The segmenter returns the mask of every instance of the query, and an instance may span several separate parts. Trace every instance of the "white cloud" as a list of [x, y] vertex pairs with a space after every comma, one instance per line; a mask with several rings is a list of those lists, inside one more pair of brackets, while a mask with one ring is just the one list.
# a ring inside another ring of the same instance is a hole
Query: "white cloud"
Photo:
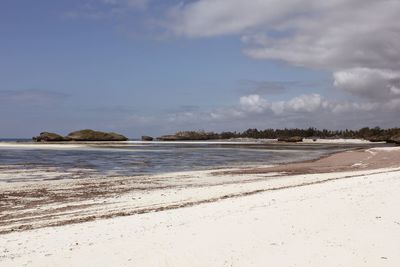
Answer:
[[302, 95], [294, 98], [289, 101], [288, 101], [286, 105], [288, 110], [290, 110], [298, 112], [300, 111], [305, 112], [313, 112], [317, 110], [322, 107], [323, 102], [322, 97], [318, 94], [312, 94], [310, 95]]
[[348, 113], [358, 111], [362, 111], [367, 112], [377, 110], [379, 109], [380, 105], [376, 103], [367, 102], [365, 103], [345, 102], [343, 103], [337, 103], [333, 105], [329, 105], [333, 113], [338, 113], [336, 114], [344, 113]]
[[239, 34], [245, 31], [277, 20], [282, 15], [290, 13], [290, 5], [294, 10], [296, 7], [300, 8], [301, 1], [295, 0], [290, 0], [285, 2], [278, 0], [271, 0], [267, 1], [255, 0], [250, 1], [242, 0], [202, 0], [200, 1], [189, 2], [189, 4], [181, 4], [170, 10], [169, 15], [170, 22], [169, 27], [175, 34], [190, 37], [206, 37], [231, 34]]
[[167, 26], [170, 31], [179, 36], [184, 36], [190, 38], [196, 38], [226, 35], [239, 35], [246, 46], [243, 52], [252, 58], [281, 60], [293, 65], [302, 66], [310, 68], [327, 70], [333, 73], [336, 87], [352, 94], [382, 102], [400, 95], [400, 24], [398, 18], [400, 11], [400, 0], [333, 0], [327, 1], [309, 0], [199, 0], [177, 6], [169, 12]]
[[400, 98], [400, 72], [396, 72], [391, 70], [362, 68], [352, 68], [354, 69], [349, 69], [338, 71], [334, 73], [334, 85], [355, 95], [377, 100], [386, 100], [394, 98]]
[[394, 99], [383, 104], [369, 101], [358, 102], [346, 101], [334, 101], [318, 94], [308, 94], [297, 96], [287, 100], [274, 101], [256, 94], [240, 96], [236, 105], [205, 110], [198, 109], [187, 111], [168, 112], [158, 116], [133, 116], [129, 121], [125, 121], [120, 125], [133, 125], [139, 129], [155, 131], [150, 126], [157, 125], [157, 132], [164, 133], [172, 133], [181, 130], [203, 130], [222, 131], [243, 130], [249, 128], [274, 128], [297, 127], [303, 128], [312, 127], [335, 129], [342, 129], [346, 128], [355, 129], [367, 126], [373, 127], [378, 125], [382, 127], [394, 127], [398, 121], [396, 113], [400, 110], [400, 99]]
[[240, 99], [240, 105], [243, 110], [250, 112], [260, 113], [264, 111], [265, 109], [270, 108], [270, 104], [264, 99], [259, 96], [260, 95], [252, 94], [254, 95], [242, 96]]
[[294, 64], [324, 66], [330, 67], [343, 65], [350, 66], [354, 64], [381, 67], [389, 64], [399, 67], [399, 49], [398, 45], [400, 25], [397, 20], [400, 9], [400, 2], [396, 0], [377, 1], [373, 0], [332, 0], [328, 1], [310, 0], [200, 0], [176, 7], [170, 12], [170, 30], [179, 35], [190, 37], [204, 37], [233, 34], [243, 35], [243, 40], [254, 47], [247, 50], [248, 54], [257, 58], [276, 59], [281, 59]]

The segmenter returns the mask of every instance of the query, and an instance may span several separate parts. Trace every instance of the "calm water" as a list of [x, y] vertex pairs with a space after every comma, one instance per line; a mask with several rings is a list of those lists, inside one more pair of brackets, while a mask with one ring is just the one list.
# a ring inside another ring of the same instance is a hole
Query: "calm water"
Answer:
[[[226, 144], [214, 143], [152, 143], [131, 142], [122, 144], [107, 144], [85, 145], [77, 147], [62, 146], [53, 148], [48, 148], [41, 145], [34, 145], [30, 147], [8, 146], [0, 146], [0, 167], [28, 170], [51, 168], [63, 172], [79, 169], [82, 176], [86, 173], [92, 175], [135, 175], [153, 173], [182, 171], [229, 167], [259, 164], [272, 164], [305, 160], [317, 158], [333, 152], [363, 147], [367, 145], [332, 145], [310, 144], [280, 144], [258, 143], [251, 144], [231, 143]], [[69, 178], [67, 174], [61, 178]]]

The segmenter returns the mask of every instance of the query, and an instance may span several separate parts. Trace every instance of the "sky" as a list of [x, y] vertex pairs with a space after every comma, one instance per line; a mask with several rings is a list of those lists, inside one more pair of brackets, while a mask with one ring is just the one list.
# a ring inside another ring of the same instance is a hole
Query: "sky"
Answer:
[[30, 137], [46, 130], [66, 134], [75, 130], [89, 128], [123, 133], [129, 137], [139, 137], [144, 134], [156, 136], [181, 130], [240, 131], [250, 128], [299, 128], [356, 129], [367, 126], [400, 127], [400, 24], [398, 20], [400, 1], [396, 0], [251, 0], [58, 0], [1, 0], [0, 5], [0, 138], [19, 138]]

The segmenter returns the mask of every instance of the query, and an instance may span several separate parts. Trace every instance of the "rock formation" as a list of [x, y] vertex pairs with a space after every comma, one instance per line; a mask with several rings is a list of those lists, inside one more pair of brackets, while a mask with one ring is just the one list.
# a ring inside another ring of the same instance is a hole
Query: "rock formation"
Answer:
[[43, 132], [39, 134], [41, 135], [31, 138], [34, 140], [32, 141], [41, 142], [51, 142], [62, 141], [66, 141], [68, 140], [64, 137], [55, 133], [47, 132]]
[[64, 137], [55, 133], [43, 132], [38, 136], [31, 138], [37, 142], [50, 142], [71, 141], [125, 141], [129, 139], [124, 136], [116, 133], [110, 132], [106, 132], [96, 131], [88, 129], [72, 132], [68, 136]]
[[157, 137], [157, 140], [160, 141], [173, 141], [186, 140], [186, 139], [179, 137], [175, 135], [164, 135], [160, 137]]
[[153, 141], [153, 137], [149, 136], [142, 136], [141, 139], [143, 141]]
[[72, 132], [67, 136], [67, 138], [73, 141], [125, 141], [129, 139], [124, 136], [113, 132], [106, 132], [96, 131], [88, 129], [84, 129], [86, 130], [83, 130]]
[[157, 140], [162, 141], [181, 141], [188, 140], [186, 141], [193, 140], [191, 141], [210, 140], [215, 140], [220, 138], [220, 135], [217, 134], [212, 132], [198, 131], [181, 131], [179, 132], [178, 132], [173, 135], [165, 135], [157, 138]]

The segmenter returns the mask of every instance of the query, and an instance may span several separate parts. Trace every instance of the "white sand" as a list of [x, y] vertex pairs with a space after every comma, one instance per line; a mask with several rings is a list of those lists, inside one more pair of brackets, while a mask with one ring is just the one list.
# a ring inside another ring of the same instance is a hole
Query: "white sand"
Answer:
[[[369, 141], [364, 139], [316, 139], [314, 142], [314, 139], [305, 138], [304, 140], [303, 138], [303, 143], [307, 143], [324, 144], [370, 144], [373, 143]], [[384, 142], [374, 142], [377, 143], [386, 143]]]
[[376, 151], [374, 152], [379, 151], [386, 151], [386, 152], [390, 151], [388, 152], [393, 151], [400, 151], [400, 146], [396, 146], [392, 147], [378, 147], [369, 149], [366, 151], [371, 151], [373, 152]]
[[[320, 181], [337, 178], [341, 179], [271, 191], [178, 209], [49, 228], [0, 235], [0, 266], [216, 266], [396, 266], [400, 266], [400, 169], [382, 169], [381, 170], [358, 172], [358, 176], [348, 177], [349, 173], [320, 174], [297, 176], [296, 181]], [[293, 180], [288, 177], [278, 182], [293, 186]]]

